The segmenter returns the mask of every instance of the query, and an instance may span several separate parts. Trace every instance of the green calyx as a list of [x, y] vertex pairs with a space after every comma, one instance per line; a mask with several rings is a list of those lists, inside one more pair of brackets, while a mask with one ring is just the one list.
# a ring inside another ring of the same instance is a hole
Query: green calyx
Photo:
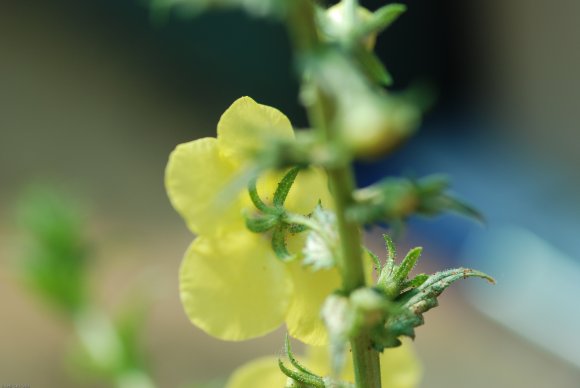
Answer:
[[370, 331], [373, 348], [380, 352], [386, 348], [400, 346], [400, 336], [416, 337], [414, 328], [423, 324], [423, 314], [438, 305], [437, 298], [446, 288], [459, 279], [471, 277], [479, 277], [494, 283], [494, 279], [482, 272], [465, 268], [459, 268], [442, 271], [430, 275], [422, 274], [411, 277], [409, 276], [419, 259], [423, 249], [417, 247], [410, 250], [399, 264], [396, 263], [396, 252], [394, 244], [388, 235], [384, 235], [387, 254], [384, 266], [377, 255], [367, 250], [374, 262], [378, 278], [375, 286], [357, 289], [348, 296], [332, 295], [328, 298], [323, 311], [323, 317], [331, 338], [331, 349], [336, 349], [332, 357], [334, 365], [338, 367], [342, 364], [341, 356], [349, 339], [366, 330]]
[[[245, 218], [246, 228], [255, 233], [270, 233], [272, 249], [280, 260], [289, 261], [296, 257], [288, 251], [286, 240], [289, 234], [296, 234], [311, 230], [310, 240], [322, 239], [322, 244], [318, 248], [327, 250], [329, 238], [327, 218], [317, 217], [316, 214], [326, 215], [320, 206], [315, 210], [312, 218], [288, 212], [284, 205], [287, 197], [302, 167], [293, 167], [287, 171], [278, 184], [273, 196], [272, 204], [267, 204], [262, 200], [257, 191], [256, 179], [251, 180], [248, 187], [250, 198], [259, 213], [251, 215], [246, 214]], [[328, 253], [331, 257], [334, 252]]]
[[449, 194], [449, 180], [441, 175], [432, 175], [420, 179], [402, 178], [389, 178], [367, 187], [358, 190], [354, 195], [356, 202], [348, 211], [348, 216], [353, 219], [364, 224], [369, 224], [386, 221], [395, 224], [401, 224], [412, 215], [418, 215], [428, 217], [433, 217], [446, 212], [452, 212], [472, 218], [483, 223], [483, 218], [479, 212], [469, 205]]
[[373, 345], [379, 352], [385, 348], [398, 346], [402, 342], [397, 338], [401, 336], [415, 337], [414, 328], [423, 324], [423, 314], [438, 305], [437, 297], [448, 287], [457, 280], [472, 277], [484, 278], [494, 285], [495, 280], [486, 274], [475, 270], [464, 268], [459, 268], [442, 271], [430, 275], [420, 274], [410, 278], [410, 273], [417, 263], [423, 250], [418, 247], [410, 250], [400, 264], [395, 263], [396, 254], [394, 244], [389, 236], [384, 235], [385, 242], [387, 249], [387, 261], [380, 271], [375, 289], [380, 291], [385, 299], [391, 301], [391, 307], [383, 317], [380, 323], [375, 325], [371, 330]]
[[290, 340], [288, 335], [286, 335], [285, 344], [285, 352], [287, 357], [291, 364], [295, 369], [288, 368], [281, 359], [278, 360], [278, 364], [281, 371], [292, 380], [290, 386], [305, 388], [325, 388], [326, 386], [322, 377], [315, 374], [297, 361], [292, 352]]

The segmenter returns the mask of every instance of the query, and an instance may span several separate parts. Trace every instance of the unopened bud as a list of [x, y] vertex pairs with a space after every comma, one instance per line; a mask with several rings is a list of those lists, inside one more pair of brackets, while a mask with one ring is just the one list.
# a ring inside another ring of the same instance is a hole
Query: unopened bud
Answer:
[[370, 158], [379, 156], [391, 150], [414, 131], [419, 123], [420, 115], [419, 109], [409, 104], [382, 101], [377, 98], [367, 97], [357, 101], [354, 105], [345, 108], [340, 125], [345, 142], [357, 157]]
[[[356, 26], [351, 23], [350, 16], [347, 7], [345, 7], [344, 2], [341, 2], [329, 8], [326, 12], [326, 25], [324, 29], [324, 33], [329, 40], [345, 40], [354, 33]], [[371, 11], [361, 6], [358, 6], [355, 17], [362, 22], [366, 22], [371, 19], [372, 15]], [[368, 51], [372, 51], [375, 45], [377, 34], [373, 33], [363, 37], [362, 43]]]

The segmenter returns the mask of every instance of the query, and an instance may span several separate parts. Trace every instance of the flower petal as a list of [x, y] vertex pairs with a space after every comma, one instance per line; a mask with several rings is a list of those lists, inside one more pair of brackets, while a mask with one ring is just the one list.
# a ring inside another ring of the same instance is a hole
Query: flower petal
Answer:
[[165, 184], [171, 202], [173, 206], [185, 220], [189, 228], [195, 233], [214, 230], [220, 225], [242, 224], [243, 220], [241, 216], [241, 202], [240, 198], [234, 198], [231, 202], [219, 201], [220, 194], [233, 178], [235, 169], [219, 155], [216, 138], [204, 138], [178, 145], [171, 154], [165, 173]]
[[399, 347], [391, 349], [385, 349], [380, 357], [381, 361], [381, 375], [383, 388], [412, 388], [418, 386], [421, 380], [422, 374], [422, 368], [415, 354], [412, 343], [409, 339], [402, 339], [403, 344]]
[[292, 292], [292, 284], [284, 264], [276, 260], [266, 240], [241, 228], [237, 233], [207, 236], [199, 236], [191, 245], [186, 254], [180, 270], [180, 295], [186, 313], [192, 322], [209, 334], [224, 340], [238, 341], [261, 336], [277, 328], [284, 320]]
[[311, 213], [316, 207], [320, 201], [325, 209], [333, 209], [332, 199], [329, 192], [326, 174], [321, 169], [313, 168], [309, 168], [300, 171], [293, 186], [290, 191], [286, 201], [286, 208], [293, 212], [305, 215]]
[[218, 139], [220, 151], [226, 158], [230, 158], [240, 163], [246, 162], [251, 155], [256, 152], [268, 142], [277, 138], [294, 138], [293, 130], [290, 122], [287, 117], [278, 110], [268, 106], [259, 104], [249, 97], [241, 97], [232, 104], [222, 115], [217, 128]]
[[[386, 349], [380, 354], [381, 370], [381, 380], [383, 388], [413, 388], [418, 386], [421, 380], [422, 372], [421, 367], [415, 355], [411, 341], [407, 339], [403, 339], [403, 344], [396, 348]], [[307, 353], [305, 366], [312, 369], [316, 373], [327, 376], [330, 372], [330, 362], [328, 348], [324, 347], [309, 347]], [[349, 353], [347, 362], [341, 376], [342, 379], [349, 382], [354, 382], [354, 370], [351, 357]]]
[[250, 362], [237, 369], [232, 375], [226, 384], [226, 388], [283, 388], [287, 379], [285, 375], [279, 370], [277, 358], [272, 357], [263, 357]]
[[326, 329], [320, 314], [322, 306], [327, 296], [340, 287], [340, 278], [336, 269], [312, 271], [311, 268], [306, 268], [295, 262], [289, 265], [292, 278], [294, 291], [292, 299], [286, 320], [287, 327], [290, 335], [310, 345], [322, 345], [327, 343], [328, 339]]

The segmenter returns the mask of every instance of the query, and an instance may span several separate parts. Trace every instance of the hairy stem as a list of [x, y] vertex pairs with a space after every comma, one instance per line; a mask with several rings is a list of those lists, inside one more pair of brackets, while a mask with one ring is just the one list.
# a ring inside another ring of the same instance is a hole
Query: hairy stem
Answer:
[[[350, 164], [345, 164], [327, 170], [331, 191], [334, 198], [341, 246], [339, 267], [342, 279], [342, 287], [344, 292], [348, 293], [366, 285], [363, 260], [361, 232], [358, 224], [347, 218], [346, 211], [353, 201], [353, 192], [355, 188], [354, 178]], [[293, 0], [288, 13], [288, 22], [289, 30], [295, 49], [298, 58], [314, 53], [320, 46], [319, 38], [316, 29], [314, 8], [311, 0]], [[351, 345], [355, 374], [355, 384], [357, 388], [381, 388], [379, 354], [372, 347], [368, 332], [363, 332], [351, 340]], [[306, 106], [311, 123], [326, 141], [335, 143], [340, 141], [330, 127], [329, 108], [332, 104], [330, 99], [317, 89], [313, 103]], [[353, 0], [351, 6], [356, 6], [357, 2]]]

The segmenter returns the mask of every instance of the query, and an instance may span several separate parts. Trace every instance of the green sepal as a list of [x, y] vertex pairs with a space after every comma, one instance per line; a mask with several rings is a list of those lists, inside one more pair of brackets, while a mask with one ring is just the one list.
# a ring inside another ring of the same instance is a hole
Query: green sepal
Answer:
[[485, 217], [476, 209], [470, 205], [463, 201], [457, 198], [450, 196], [442, 196], [443, 205], [446, 209], [465, 216], [476, 220], [482, 223], [485, 223]]
[[301, 233], [309, 229], [308, 228], [306, 225], [305, 225], [294, 223], [292, 223], [288, 225], [288, 231], [293, 234], [296, 234]]
[[[494, 284], [495, 280], [488, 275], [482, 272], [470, 269], [462, 268], [458, 268], [439, 272], [429, 276], [425, 275], [419, 275], [411, 281], [406, 283], [411, 289], [402, 293], [395, 301], [399, 306], [399, 312], [390, 315], [383, 327], [378, 327], [372, 332], [374, 345], [379, 349], [397, 346], [401, 343], [396, 337], [405, 336], [415, 338], [415, 327], [420, 326], [424, 323], [423, 314], [438, 305], [438, 296], [453, 283], [460, 279], [470, 277], [477, 277], [485, 279]], [[413, 287], [411, 283], [417, 279], [417, 283], [422, 282], [419, 286]]]
[[277, 257], [279, 259], [283, 261], [288, 261], [292, 260], [295, 256], [289, 253], [287, 248], [286, 241], [286, 232], [287, 228], [283, 225], [279, 225], [274, 228], [272, 235], [271, 245], [273, 250]]
[[306, 387], [323, 388], [325, 387], [323, 380], [319, 377], [314, 377], [309, 375], [302, 372], [298, 372], [290, 369], [286, 367], [281, 359], [278, 359], [278, 365], [283, 374], [301, 384], [304, 384]]
[[281, 371], [288, 377], [297, 382], [300, 387], [305, 387], [324, 388], [325, 386], [322, 378], [303, 366], [297, 361], [292, 352], [289, 335], [286, 333], [285, 343], [284, 347], [286, 355], [293, 367], [297, 369], [297, 372], [286, 367], [281, 359], [278, 359], [278, 364]]
[[282, 207], [293, 184], [300, 170], [300, 167], [294, 167], [287, 172], [282, 179], [278, 184], [277, 188], [274, 194], [273, 202], [274, 206], [278, 207]]
[[413, 288], [418, 287], [424, 283], [429, 277], [429, 275], [425, 274], [419, 274], [412, 279], [404, 282], [401, 289]]
[[262, 215], [250, 216], [245, 216], [245, 223], [248, 230], [255, 233], [263, 233], [269, 230], [279, 223], [279, 217], [269, 214], [260, 214]]
[[305, 367], [303, 366], [297, 361], [292, 352], [289, 333], [288, 335], [288, 332], [285, 337], [285, 343], [284, 347], [286, 355], [288, 358], [291, 364], [299, 371], [305, 374], [315, 377], [320, 377]]
[[402, 262], [396, 269], [393, 276], [393, 280], [400, 288], [405, 282], [410, 272], [415, 266], [422, 252], [422, 247], [415, 247], [409, 251], [405, 257]]
[[257, 178], [254, 178], [249, 181], [248, 186], [248, 192], [251, 200], [255, 207], [259, 210], [266, 213], [270, 211], [270, 207], [263, 202], [257, 191]]
[[417, 213], [426, 216], [435, 216], [446, 211], [454, 212], [474, 219], [484, 224], [485, 220], [482, 214], [470, 205], [451, 195], [447, 191], [450, 186], [449, 180], [445, 175], [436, 174], [425, 177], [415, 182], [417, 192], [419, 199], [419, 205], [417, 209]]
[[375, 272], [379, 273], [379, 272], [381, 269], [381, 263], [379, 257], [369, 249], [365, 247], [363, 247], [372, 260]]
[[395, 265], [396, 252], [396, 248], [390, 236], [386, 234], [383, 234], [383, 237], [387, 251], [387, 258], [384, 271], [389, 275], [391, 274], [394, 269]]
[[372, 82], [384, 86], [389, 86], [393, 83], [393, 78], [379, 58], [372, 52], [370, 52], [363, 47], [358, 47], [356, 51], [355, 56], [362, 70]]
[[372, 17], [367, 21], [357, 30], [357, 34], [362, 37], [382, 32], [401, 16], [407, 9], [406, 5], [398, 3], [393, 3], [384, 6], [373, 12]]
[[394, 225], [406, 220], [413, 215], [419, 215], [429, 217], [433, 217], [446, 212], [452, 212], [467, 216], [483, 223], [483, 217], [477, 210], [458, 199], [448, 193], [449, 184], [448, 180], [440, 175], [432, 175], [420, 179], [400, 178], [387, 178], [375, 184], [359, 190], [354, 194], [356, 203], [348, 209], [347, 216], [352, 220], [364, 224], [371, 224], [376, 222], [387, 221]]

